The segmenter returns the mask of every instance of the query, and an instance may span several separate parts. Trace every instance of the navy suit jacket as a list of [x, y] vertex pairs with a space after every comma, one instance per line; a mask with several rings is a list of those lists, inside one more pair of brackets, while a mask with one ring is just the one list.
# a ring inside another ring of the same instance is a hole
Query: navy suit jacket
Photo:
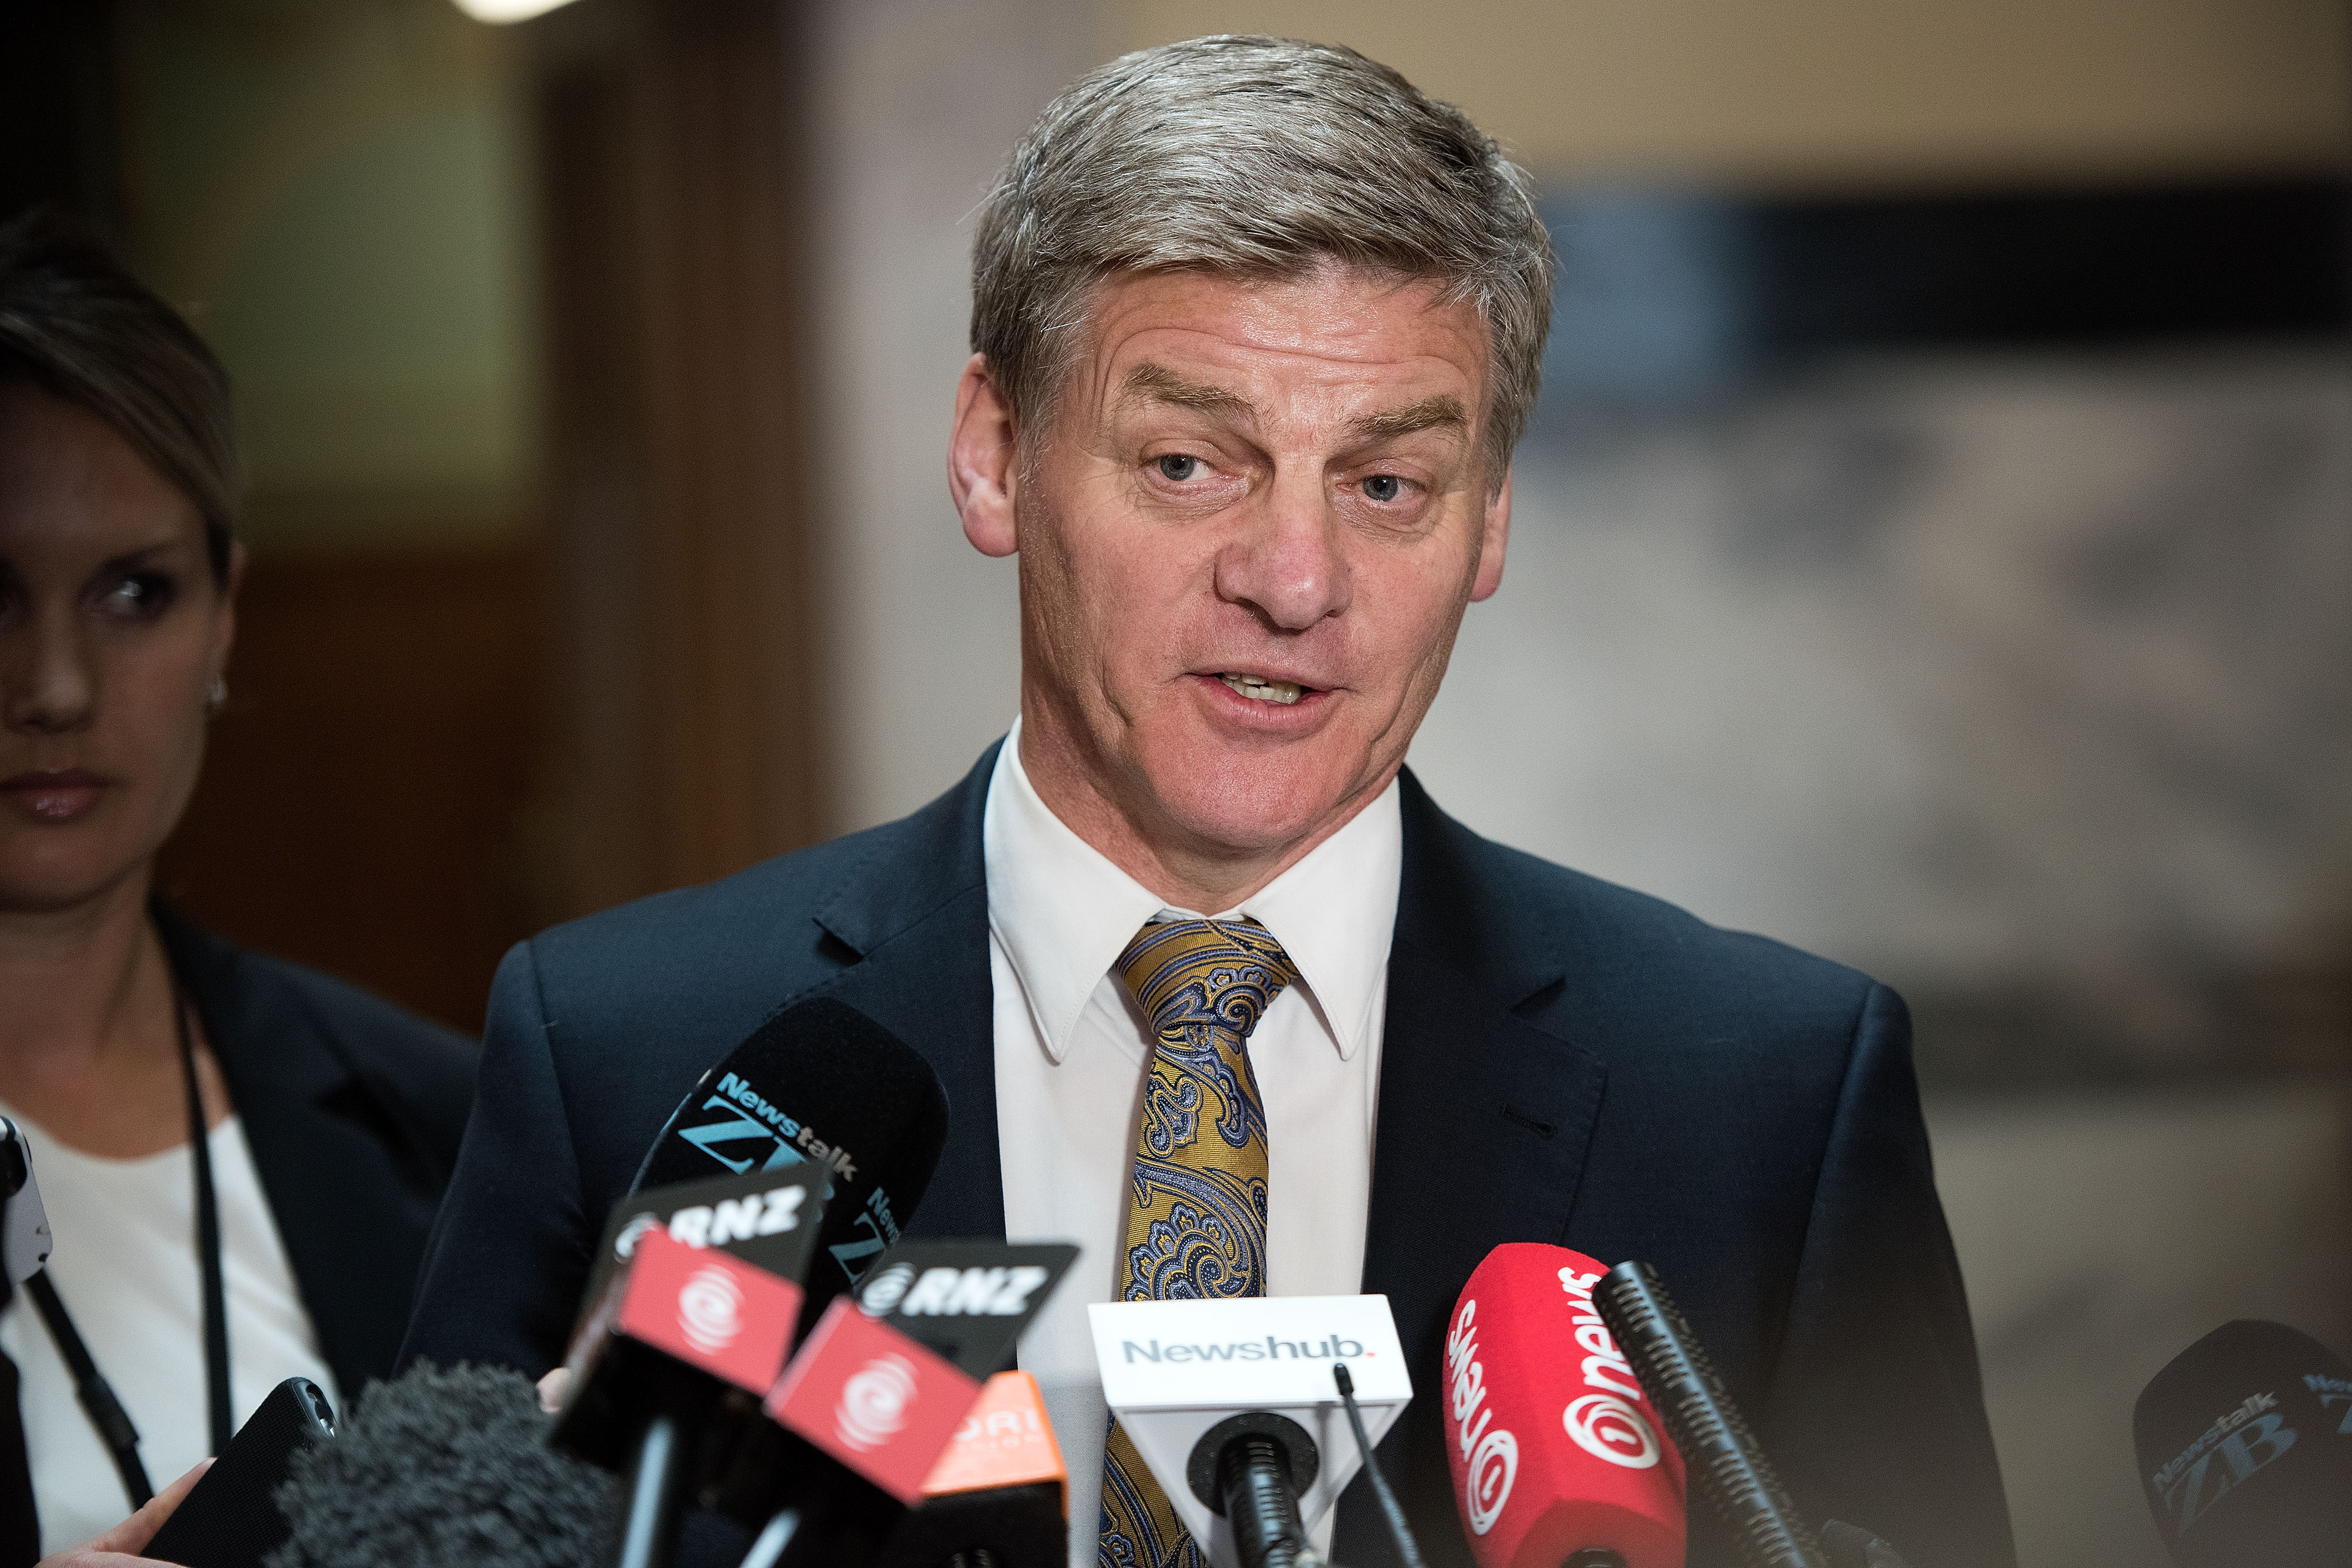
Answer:
[[[1892, 1540], [1917, 1568], [2003, 1568], [2014, 1560], [1959, 1276], [1934, 1189], [1901, 1000], [1865, 976], [1757, 937], [1719, 931], [1673, 907], [1483, 840], [1440, 812], [1408, 771], [1402, 780], [1403, 867], [1389, 982], [1363, 1289], [1389, 1296], [1418, 1396], [1379, 1449], [1433, 1565], [1468, 1564], [1440, 1439], [1442, 1341], [1459, 1289], [1492, 1247], [1518, 1240], [1568, 1245], [1608, 1262], [1640, 1257], [1659, 1268], [1806, 1515], [1860, 1522]], [[866, 1012], [929, 1058], [952, 1107], [947, 1143], [911, 1235], [1003, 1236], [982, 821], [993, 749], [961, 785], [909, 818], [550, 931], [510, 952], [494, 987], [477, 1106], [428, 1256], [405, 1356], [510, 1363], [535, 1376], [560, 1360], [604, 1215], [625, 1192], [644, 1152], [698, 1076], [784, 1004], [827, 994]], [[1395, 1561], [1360, 1481], [1342, 1500], [1334, 1557], [1356, 1568]], [[1692, 1562], [1730, 1562], [1723, 1542], [1695, 1516]]]

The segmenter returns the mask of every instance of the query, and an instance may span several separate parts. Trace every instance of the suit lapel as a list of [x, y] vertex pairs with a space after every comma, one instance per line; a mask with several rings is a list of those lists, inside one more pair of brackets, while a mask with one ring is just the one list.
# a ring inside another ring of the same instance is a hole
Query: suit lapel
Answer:
[[950, 1104], [949, 1132], [939, 1163], [908, 1230], [920, 1236], [1003, 1237], [1004, 1226], [995, 1100], [992, 988], [982, 822], [998, 749], [992, 745], [959, 787], [915, 816], [850, 872], [818, 908], [816, 922], [856, 956], [856, 962], [810, 994], [830, 995], [871, 1016], [923, 1056], [938, 1075]]
[[1493, 1247], [1509, 1241], [1559, 1242], [1565, 1233], [1606, 1076], [1599, 1058], [1579, 1044], [1526, 1023], [1513, 1010], [1561, 981], [1560, 943], [1527, 926], [1534, 914], [1510, 899], [1503, 868], [1480, 863], [1503, 854], [1441, 814], [1408, 771], [1402, 776], [1404, 852], [1397, 930], [1391, 957], [1366, 1264], [1366, 1289], [1389, 1294], [1409, 1354], [1432, 1350], [1461, 1282]]
[[[1388, 1297], [1417, 1397], [1381, 1447], [1381, 1466], [1398, 1489], [1433, 1563], [1460, 1560], [1444, 1543], [1457, 1537], [1439, 1417], [1444, 1331], [1462, 1284], [1492, 1247], [1511, 1241], [1562, 1241], [1606, 1082], [1601, 1059], [1581, 1045], [1526, 1023], [1514, 1010], [1559, 984], [1564, 945], [1540, 925], [1536, 907], [1510, 898], [1512, 853], [1486, 843], [1440, 813], [1408, 771], [1401, 778], [1404, 850], [1397, 926], [1391, 956], [1363, 1289]], [[1351, 1486], [1340, 1507], [1334, 1555], [1366, 1568], [1397, 1561], [1363, 1485]]]
[[159, 904], [155, 921], [223, 1070], [245, 1140], [299, 1290], [319, 1337], [320, 1350], [347, 1397], [390, 1371], [390, 1348], [398, 1344], [413, 1288], [413, 1248], [381, 1245], [354, 1216], [401, 1219], [420, 1238], [431, 1226], [440, 1184], [387, 1098], [371, 1088], [308, 1006], [286, 986], [259, 984], [247, 955], [184, 922]]

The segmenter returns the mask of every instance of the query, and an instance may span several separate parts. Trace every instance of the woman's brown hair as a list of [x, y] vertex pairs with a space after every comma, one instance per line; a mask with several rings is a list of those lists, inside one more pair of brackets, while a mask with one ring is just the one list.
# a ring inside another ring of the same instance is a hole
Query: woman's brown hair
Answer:
[[103, 242], [52, 211], [38, 208], [0, 226], [0, 381], [25, 381], [101, 416], [196, 506], [204, 521], [209, 565], [217, 583], [226, 585], [242, 478], [229, 380], [218, 358], [181, 316], [131, 272]]

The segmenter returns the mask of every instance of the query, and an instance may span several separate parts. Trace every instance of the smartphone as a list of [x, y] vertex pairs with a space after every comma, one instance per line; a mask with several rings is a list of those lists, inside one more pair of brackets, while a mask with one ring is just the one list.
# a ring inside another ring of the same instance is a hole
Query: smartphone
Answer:
[[285, 1481], [291, 1457], [308, 1444], [334, 1437], [334, 1411], [320, 1387], [299, 1375], [279, 1384], [236, 1434], [227, 1448], [171, 1515], [141, 1555], [186, 1568], [257, 1568], [264, 1557], [286, 1541], [290, 1531], [273, 1497]]

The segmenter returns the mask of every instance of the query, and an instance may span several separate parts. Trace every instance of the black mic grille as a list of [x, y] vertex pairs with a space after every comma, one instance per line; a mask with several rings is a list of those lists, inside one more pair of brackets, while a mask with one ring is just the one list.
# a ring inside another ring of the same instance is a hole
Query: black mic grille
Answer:
[[1592, 1300], [1618, 1346], [1658, 1410], [1685, 1463], [1691, 1480], [1732, 1534], [1746, 1568], [1826, 1568], [1820, 1544], [1796, 1511], [1707, 1357], [1654, 1270], [1644, 1262], [1626, 1262], [1611, 1270], [1592, 1291]]

